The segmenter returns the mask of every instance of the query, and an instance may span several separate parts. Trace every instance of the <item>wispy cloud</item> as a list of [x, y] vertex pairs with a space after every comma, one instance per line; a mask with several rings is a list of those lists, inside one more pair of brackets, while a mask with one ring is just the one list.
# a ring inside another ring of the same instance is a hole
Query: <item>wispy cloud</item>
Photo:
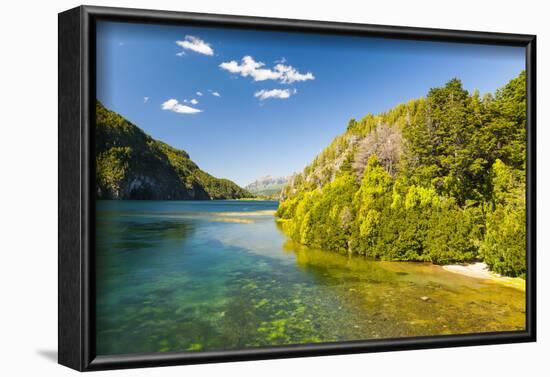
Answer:
[[219, 92], [210, 90], [209, 91], [212, 95], [217, 97], [221, 97], [221, 94]]
[[194, 108], [190, 106], [184, 105], [178, 102], [178, 100], [174, 99], [169, 99], [162, 104], [161, 107], [164, 110], [169, 110], [177, 113], [188, 114], [193, 114], [202, 112], [202, 110]]
[[176, 55], [178, 56], [185, 55], [185, 50], [189, 50], [205, 55], [210, 56], [214, 55], [214, 51], [210, 45], [201, 39], [197, 37], [189, 35], [186, 35], [184, 40], [180, 40], [176, 41], [176, 44], [184, 49]]
[[147, 96], [146, 95], [143, 99], [143, 103], [147, 103], [149, 101], [149, 97]]
[[200, 102], [196, 99], [195, 99], [187, 100], [189, 99], [184, 99], [183, 102], [186, 103], [190, 103], [194, 105], [198, 104]]
[[301, 73], [295, 68], [290, 65], [286, 65], [281, 63], [276, 64], [272, 69], [268, 68], [264, 68], [266, 63], [256, 61], [250, 56], [244, 56], [240, 63], [234, 60], [226, 62], [222, 62], [219, 67], [231, 73], [240, 75], [243, 77], [251, 77], [255, 81], [276, 80], [288, 84], [300, 81], [314, 80], [315, 76], [311, 72]]
[[252, 77], [254, 81], [275, 80], [280, 78], [279, 74], [269, 69], [261, 68], [266, 65], [262, 62], [257, 62], [250, 56], [246, 56], [241, 59], [241, 64], [234, 60], [227, 62], [222, 62], [219, 67], [230, 72], [234, 74], [239, 74], [243, 77]]
[[257, 91], [254, 95], [254, 97], [259, 98], [261, 101], [272, 98], [279, 99], [287, 99], [292, 95], [297, 93], [297, 89], [277, 89], [267, 90], [263, 89], [259, 91]]
[[314, 75], [310, 72], [303, 74], [299, 72], [293, 67], [289, 65], [277, 64], [274, 68], [277, 73], [278, 71], [281, 75], [281, 82], [290, 84], [296, 82], [306, 81], [315, 79]]
[[196, 94], [198, 96], [203, 96], [203, 93], [199, 91], [197, 91]]

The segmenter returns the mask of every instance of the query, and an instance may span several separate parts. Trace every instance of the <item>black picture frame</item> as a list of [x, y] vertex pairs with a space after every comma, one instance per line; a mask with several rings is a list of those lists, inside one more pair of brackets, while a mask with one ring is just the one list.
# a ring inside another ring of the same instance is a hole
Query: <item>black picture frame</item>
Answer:
[[[536, 35], [526, 35], [328, 22], [147, 10], [81, 6], [59, 14], [59, 51], [58, 55], [59, 93], [58, 113], [59, 133], [58, 167], [59, 219], [58, 331], [59, 363], [80, 371], [265, 359], [450, 347], [526, 342], [536, 341], [536, 175]], [[162, 24], [213, 26], [217, 27], [368, 36], [390, 38], [516, 46], [524, 47], [526, 54], [527, 100], [527, 230], [526, 331], [420, 337], [272, 347], [268, 348], [186, 353], [167, 353], [96, 356], [94, 346], [94, 218], [95, 183], [94, 148], [95, 76], [95, 25], [98, 20]]]

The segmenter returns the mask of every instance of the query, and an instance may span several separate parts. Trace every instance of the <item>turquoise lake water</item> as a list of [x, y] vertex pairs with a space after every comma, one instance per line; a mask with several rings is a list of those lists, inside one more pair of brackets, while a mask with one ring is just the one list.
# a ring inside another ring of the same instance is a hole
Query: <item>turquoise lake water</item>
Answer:
[[134, 353], [215, 350], [365, 339], [520, 330], [525, 327], [525, 292], [487, 280], [476, 279], [452, 273], [430, 264], [369, 261], [359, 257], [349, 257], [327, 251], [306, 248], [288, 240], [277, 226], [273, 214], [278, 204], [274, 201], [98, 201], [96, 225], [96, 346], [98, 355]]

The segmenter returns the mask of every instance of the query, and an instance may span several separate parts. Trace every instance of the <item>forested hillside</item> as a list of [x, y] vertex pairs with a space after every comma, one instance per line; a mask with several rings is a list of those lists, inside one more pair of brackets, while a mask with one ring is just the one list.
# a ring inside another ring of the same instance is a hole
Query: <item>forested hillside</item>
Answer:
[[406, 260], [445, 263], [484, 260], [493, 271], [511, 276], [525, 276], [525, 252], [526, 90], [525, 73], [523, 72], [494, 94], [481, 97], [477, 92], [469, 94], [458, 79], [451, 80], [445, 86], [431, 89], [426, 97], [411, 101], [378, 115], [369, 114], [359, 121], [351, 120], [345, 132], [334, 140], [303, 172], [292, 177], [282, 193], [282, 200], [277, 213], [285, 233], [300, 243], [350, 254], [358, 254], [385, 260]]
[[193, 162], [185, 151], [176, 149], [160, 141], [155, 140], [118, 114], [105, 108], [100, 102], [96, 103], [96, 197], [100, 199], [138, 199], [183, 200], [235, 199], [252, 196], [248, 192], [229, 180], [216, 178], [203, 171]]

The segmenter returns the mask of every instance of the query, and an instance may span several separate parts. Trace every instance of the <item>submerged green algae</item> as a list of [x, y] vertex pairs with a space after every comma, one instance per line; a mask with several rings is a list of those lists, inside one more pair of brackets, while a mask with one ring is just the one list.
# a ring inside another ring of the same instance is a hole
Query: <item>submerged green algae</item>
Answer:
[[[268, 211], [277, 206], [275, 202], [193, 202], [98, 202], [97, 221], [97, 324], [96, 345], [98, 354], [116, 354], [149, 352], [200, 351], [353, 340], [520, 330], [525, 328], [525, 291], [449, 272], [436, 265], [398, 262], [377, 262], [304, 247], [287, 240], [279, 231]], [[216, 221], [224, 211], [231, 217], [239, 217], [238, 212], [255, 212], [254, 221], [245, 223]]]

